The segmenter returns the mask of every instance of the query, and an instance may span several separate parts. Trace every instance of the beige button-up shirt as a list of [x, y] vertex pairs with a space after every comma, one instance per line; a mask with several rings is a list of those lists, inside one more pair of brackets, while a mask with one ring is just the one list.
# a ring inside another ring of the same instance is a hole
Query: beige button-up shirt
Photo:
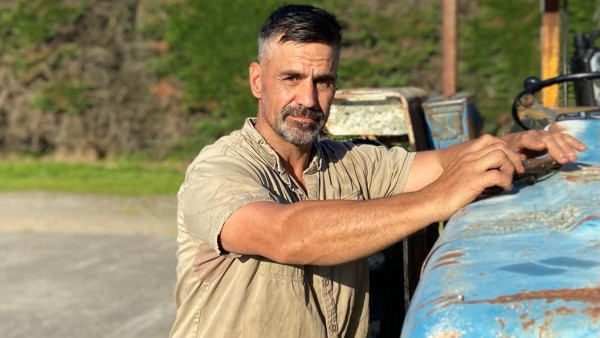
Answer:
[[290, 265], [280, 264], [259, 256], [238, 255], [221, 251], [218, 239], [225, 220], [242, 205], [257, 201], [274, 201], [280, 203], [292, 203], [305, 200], [328, 200], [332, 199], [361, 200], [402, 194], [414, 155], [400, 148], [388, 148], [332, 141], [319, 141], [314, 144], [317, 150], [310, 164], [303, 174], [308, 194], [304, 192], [285, 170], [279, 158], [254, 127], [254, 119], [248, 119], [242, 129], [222, 138], [212, 145], [204, 148], [188, 169], [185, 180], [179, 192], [178, 215], [178, 260], [175, 299], [177, 310], [176, 320], [171, 332], [171, 337], [366, 337], [368, 328], [368, 267], [367, 258], [334, 266]]

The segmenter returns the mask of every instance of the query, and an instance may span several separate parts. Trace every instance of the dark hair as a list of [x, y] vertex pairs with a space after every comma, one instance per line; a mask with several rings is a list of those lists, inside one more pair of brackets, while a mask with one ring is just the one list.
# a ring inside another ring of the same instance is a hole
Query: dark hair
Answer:
[[278, 35], [283, 34], [278, 43], [289, 41], [308, 43], [317, 42], [326, 44], [334, 47], [339, 51], [341, 44], [341, 28], [334, 15], [315, 7], [307, 5], [287, 5], [279, 8], [270, 15], [260, 28], [258, 42], [258, 57], [260, 62], [261, 55], [265, 52], [266, 45], [268, 41]]

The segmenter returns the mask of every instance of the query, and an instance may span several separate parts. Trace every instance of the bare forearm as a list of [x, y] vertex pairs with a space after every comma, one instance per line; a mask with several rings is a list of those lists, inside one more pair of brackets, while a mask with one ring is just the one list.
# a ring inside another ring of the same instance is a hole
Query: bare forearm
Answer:
[[[228, 238], [233, 232], [236, 223], [227, 224], [222, 233], [224, 249], [243, 254], [258, 254], [282, 263], [328, 265], [338, 264], [369, 256], [401, 240], [412, 233], [438, 220], [434, 210], [423, 192], [402, 194], [397, 196], [366, 201], [308, 201], [285, 205], [267, 202], [257, 202], [262, 204], [249, 207], [262, 209], [260, 218], [253, 209], [254, 217], [245, 217], [244, 234], [239, 234], [244, 238]], [[234, 215], [234, 223], [239, 215]], [[239, 209], [244, 213], [249, 210]]]

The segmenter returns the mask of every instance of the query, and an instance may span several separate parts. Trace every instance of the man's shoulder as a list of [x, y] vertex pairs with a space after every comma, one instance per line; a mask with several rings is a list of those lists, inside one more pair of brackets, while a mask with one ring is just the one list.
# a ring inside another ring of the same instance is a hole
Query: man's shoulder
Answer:
[[210, 170], [221, 170], [215, 168], [220, 168], [226, 171], [235, 167], [253, 167], [265, 161], [268, 156], [264, 154], [264, 146], [256, 138], [244, 128], [236, 130], [227, 135], [221, 137], [213, 143], [204, 147], [194, 159], [188, 168], [188, 171], [198, 167], [207, 168], [213, 168]]
[[229, 153], [233, 150], [239, 150], [244, 142], [244, 137], [242, 132], [242, 128], [234, 131], [227, 135], [221, 137], [211, 144], [204, 147], [199, 153], [196, 159], [208, 158], [216, 156], [225, 155]]
[[355, 154], [374, 153], [388, 150], [384, 145], [367, 142], [344, 140], [332, 140], [326, 139], [324, 140], [320, 140], [317, 144], [321, 153], [329, 157], [341, 158]]
[[251, 152], [255, 151], [258, 143], [260, 143], [261, 139], [253, 126], [252, 119], [247, 119], [243, 127], [233, 131], [229, 135], [222, 136], [213, 143], [204, 147], [199, 153], [196, 159], [210, 158], [216, 156], [229, 155], [236, 156], [234, 154]]

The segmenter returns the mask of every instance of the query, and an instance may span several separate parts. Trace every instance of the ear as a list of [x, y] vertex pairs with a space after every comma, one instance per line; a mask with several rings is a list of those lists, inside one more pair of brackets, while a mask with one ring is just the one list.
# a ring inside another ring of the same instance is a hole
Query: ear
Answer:
[[253, 94], [257, 99], [261, 99], [262, 95], [262, 69], [259, 63], [255, 62], [252, 62], [249, 67], [249, 78], [251, 90]]

